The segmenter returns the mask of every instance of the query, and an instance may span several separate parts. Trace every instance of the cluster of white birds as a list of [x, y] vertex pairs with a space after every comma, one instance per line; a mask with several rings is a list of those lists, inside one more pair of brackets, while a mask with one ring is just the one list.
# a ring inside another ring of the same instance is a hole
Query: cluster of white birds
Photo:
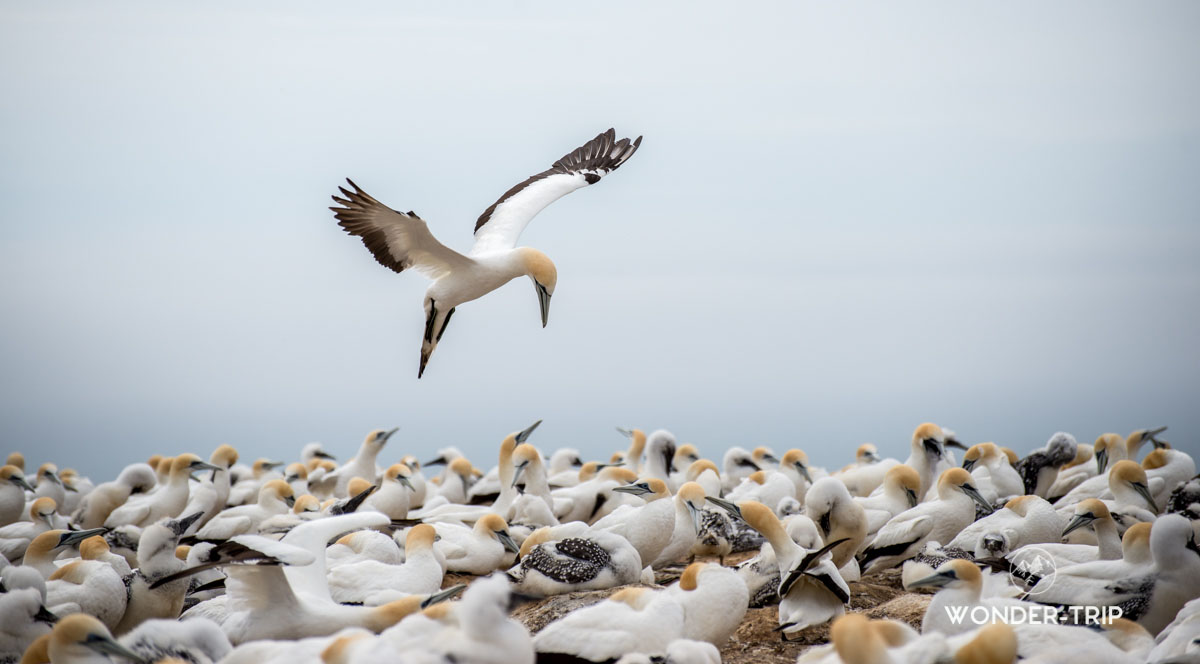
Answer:
[[[859, 446], [852, 464], [833, 472], [811, 465], [802, 449], [728, 448], [717, 463], [666, 431], [621, 430], [629, 443], [606, 460], [584, 462], [577, 450], [564, 448], [547, 455], [528, 441], [540, 422], [503, 438], [495, 466], [484, 472], [453, 446], [423, 464], [413, 455], [391, 455], [392, 465], [379, 464], [396, 429], [370, 431], [353, 458], [340, 464], [317, 443], [306, 445], [292, 464], [262, 459], [243, 466], [234, 447], [221, 444], [205, 461], [191, 452], [129, 465], [112, 481], [98, 484], [47, 462], [27, 477], [23, 455], [11, 453], [0, 475], [0, 662], [254, 662], [714, 662], [750, 608], [777, 605], [780, 638], [832, 621], [829, 643], [801, 653], [799, 661], [856, 664], [939, 662], [1180, 662], [1200, 659], [1200, 485], [1192, 457], [1160, 440], [1161, 429], [1102, 435], [1090, 446], [1062, 432], [1025, 457], [989, 442], [965, 447], [948, 431], [928, 422], [916, 428], [907, 460], [883, 459], [872, 444]], [[920, 628], [847, 610], [862, 575], [934, 590]], [[510, 614], [521, 601], [577, 591], [612, 589], [608, 598], [567, 612], [533, 635]], [[1054, 616], [1053, 621], [1013, 621], [1029, 613]]]

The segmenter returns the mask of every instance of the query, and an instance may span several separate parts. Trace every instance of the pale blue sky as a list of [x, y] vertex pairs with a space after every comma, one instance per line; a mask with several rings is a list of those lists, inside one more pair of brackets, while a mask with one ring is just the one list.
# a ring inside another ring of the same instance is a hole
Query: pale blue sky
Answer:
[[[501, 436], [545, 418], [533, 441], [547, 450], [569, 443], [598, 458], [624, 443], [612, 426], [668, 427], [714, 457], [731, 444], [805, 448], [815, 462], [839, 466], [863, 440], [903, 456], [912, 428], [928, 419], [956, 429], [967, 442], [994, 440], [1024, 452], [1064, 429], [1089, 442], [1099, 433], [1168, 424], [1167, 439], [1195, 452], [1200, 431], [1200, 186], [1200, 6], [1190, 2], [832, 3], [401, 3], [169, 3], [9, 2], [0, 7], [0, 280], [1, 436], [5, 447], [107, 477], [129, 461], [232, 443], [246, 456], [294, 457], [312, 439], [348, 457], [368, 429], [400, 425], [394, 455], [456, 444], [480, 465], [493, 464]], [[421, 214], [445, 243], [465, 249], [476, 216], [504, 190], [608, 127], [645, 138], [642, 149], [617, 174], [548, 208], [521, 239], [555, 259], [560, 278], [547, 329], [540, 329], [535, 292], [524, 279], [460, 308], [421, 382], [415, 378], [422, 325], [420, 276], [390, 274], [339, 229], [325, 206], [346, 175], [388, 204]]]

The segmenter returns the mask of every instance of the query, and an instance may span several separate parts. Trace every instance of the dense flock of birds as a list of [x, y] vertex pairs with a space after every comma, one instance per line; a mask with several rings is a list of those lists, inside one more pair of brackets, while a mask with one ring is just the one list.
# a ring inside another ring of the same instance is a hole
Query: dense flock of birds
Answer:
[[[622, 430], [629, 444], [606, 460], [584, 462], [576, 449], [557, 449], [548, 457], [528, 442], [538, 423], [502, 439], [496, 466], [484, 472], [453, 447], [422, 463], [409, 454], [380, 467], [395, 429], [371, 431], [354, 457], [341, 464], [314, 442], [291, 464], [260, 458], [247, 467], [232, 446], [220, 445], [205, 461], [191, 452], [129, 465], [114, 480], [99, 484], [47, 462], [28, 475], [22, 454], [12, 453], [0, 473], [0, 662], [289, 662], [547, 662], [552, 661], [714, 663], [749, 608], [777, 605], [779, 639], [831, 621], [830, 643], [803, 651], [800, 663], [1200, 662], [1200, 484], [1192, 457], [1161, 440], [1162, 428], [1101, 436], [1090, 446], [1063, 432], [1024, 457], [990, 442], [965, 447], [950, 431], [928, 422], [915, 429], [908, 460], [882, 459], [873, 445], [860, 445], [851, 464], [832, 472], [811, 465], [802, 449], [729, 448], [718, 464], [667, 431]], [[920, 628], [847, 610], [861, 575], [890, 576], [909, 589], [935, 589]], [[529, 598], [622, 587], [607, 598], [565, 613], [532, 636], [510, 613]]]

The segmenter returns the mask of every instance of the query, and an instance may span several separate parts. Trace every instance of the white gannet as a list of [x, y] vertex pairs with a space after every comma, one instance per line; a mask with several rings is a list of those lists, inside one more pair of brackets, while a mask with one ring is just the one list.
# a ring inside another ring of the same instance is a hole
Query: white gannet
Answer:
[[502, 567], [511, 560], [511, 555], [519, 551], [508, 530], [508, 526], [504, 519], [495, 514], [487, 514], [477, 520], [473, 528], [444, 523], [434, 524], [440, 539], [433, 545], [444, 555], [447, 571], [480, 575], [486, 575]]
[[17, 468], [23, 473], [25, 469], [25, 459], [23, 454], [18, 451], [9, 453], [3, 465], [11, 465]]
[[263, 484], [274, 479], [283, 479], [283, 474], [275, 469], [283, 466], [284, 462], [271, 460], [266, 458], [260, 458], [255, 460], [248, 470], [243, 464], [237, 464], [229, 471], [231, 487], [227, 500], [227, 506], [237, 506], [247, 504], [256, 499]]
[[561, 523], [567, 523], [572, 521], [593, 522], [599, 517], [605, 514], [604, 508], [613, 504], [622, 504], [618, 497], [624, 494], [613, 493], [613, 488], [635, 482], [638, 477], [634, 471], [624, 467], [608, 465], [602, 468], [595, 462], [587, 462], [580, 471], [581, 480], [576, 486], [557, 489], [551, 492], [556, 508], [556, 516]]
[[701, 512], [706, 503], [704, 489], [698, 483], [690, 482], [682, 485], [672, 500], [675, 507], [675, 522], [671, 538], [668, 544], [651, 563], [651, 567], [661, 567], [681, 560], [688, 556], [695, 543], [701, 527]]
[[110, 655], [127, 659], [139, 664], [145, 664], [146, 660], [113, 639], [112, 634], [98, 619], [85, 614], [74, 614], [61, 619], [53, 628], [48, 645], [48, 653], [51, 661], [55, 664], [110, 664]]
[[456, 504], [466, 504], [468, 500], [468, 493], [472, 480], [473, 466], [467, 457], [459, 456], [447, 463], [438, 483], [428, 489], [431, 497], [426, 501], [426, 505], [431, 505], [432, 501], [440, 498], [441, 502]]
[[174, 619], [180, 616], [188, 586], [188, 579], [183, 579], [167, 582], [163, 579], [183, 569], [186, 564], [175, 555], [179, 539], [201, 514], [197, 513], [175, 520], [163, 520], [145, 528], [138, 543], [137, 558], [138, 565], [127, 583], [128, 601], [120, 621], [114, 631], [118, 635], [126, 633], [144, 621], [153, 618]]
[[906, 464], [896, 464], [886, 472], [877, 493], [868, 497], [855, 497], [856, 502], [864, 509], [864, 514], [867, 520], [867, 536], [859, 549], [864, 549], [881, 527], [898, 514], [915, 506], [920, 502], [920, 477], [916, 470]]
[[220, 627], [210, 620], [197, 618], [184, 621], [160, 619], [149, 620], [118, 639], [119, 643], [147, 661], [162, 662], [166, 658], [176, 658], [192, 664], [212, 664], [222, 659], [231, 652], [232, 646]]
[[722, 478], [724, 491], [731, 491], [746, 478], [751, 474], [762, 469], [754, 460], [750, 452], [739, 446], [735, 446], [728, 449], [724, 455], [722, 463], [723, 467]]
[[1007, 501], [1003, 508], [966, 526], [949, 541], [946, 546], [969, 552], [975, 559], [1000, 558], [1025, 545], [1045, 543], [1058, 543], [1068, 522], [1046, 500], [1034, 495], [1021, 495]]
[[947, 463], [947, 454], [944, 447], [945, 438], [943, 430], [935, 424], [926, 422], [920, 425], [915, 429], [910, 442], [910, 456], [904, 463], [917, 471], [921, 481], [921, 488], [918, 494], [924, 502], [935, 489], [935, 482], [939, 472], [939, 468]]
[[1109, 456], [1109, 446], [1123, 450], [1115, 460], [1123, 459], [1124, 438], [1118, 434], [1106, 433], [1099, 436], [1091, 446], [1079, 442], [1075, 459], [1062, 467], [1056, 480], [1047, 493], [1049, 501], [1055, 502], [1081, 484], [1101, 474], [1106, 474]]
[[1147, 482], [1152, 494], [1155, 503], [1161, 506], [1166, 502], [1174, 488], [1196, 475], [1196, 466], [1192, 457], [1184, 452], [1164, 447], [1153, 450], [1142, 460], [1141, 464], [1147, 475]]
[[365, 499], [364, 505], [383, 513], [393, 520], [402, 520], [407, 519], [410, 506], [410, 499], [415, 493], [415, 488], [411, 480], [412, 472], [408, 466], [402, 463], [390, 465], [382, 476], [379, 489]]
[[295, 503], [290, 512], [270, 517], [259, 523], [258, 528], [259, 534], [281, 534], [286, 533], [302, 523], [327, 516], [321, 512], [321, 505], [317, 498], [309, 493], [295, 498]]
[[635, 428], [629, 429], [618, 427], [617, 431], [623, 435], [630, 439], [630, 445], [626, 451], [622, 454], [619, 461], [615, 458], [611, 460], [611, 463], [624, 463], [624, 466], [636, 473], [641, 473], [643, 466], [642, 458], [647, 441], [647, 435], [640, 429]]
[[[1058, 567], [1098, 560], [1116, 560], [1122, 558], [1122, 542], [1116, 525], [1106, 505], [1100, 499], [1087, 499], [1075, 505], [1073, 517], [1065, 526], [1058, 537], [1041, 544], [1037, 544], [1037, 549], [1050, 555]], [[1076, 543], [1058, 543], [1058, 539], [1066, 539], [1072, 532], [1089, 527], [1094, 530], [1096, 544]], [[1023, 544], [1035, 544], [1031, 540]]]
[[745, 478], [733, 489], [725, 494], [725, 498], [732, 502], [748, 501], [752, 500], [772, 507], [776, 506], [786, 497], [797, 497], [796, 488], [791, 479], [779, 471], [757, 470]]
[[437, 592], [443, 581], [444, 565], [437, 557], [434, 550], [435, 528], [428, 524], [419, 524], [408, 531], [405, 540], [404, 563], [399, 565], [375, 560], [366, 560], [337, 566], [330, 569], [327, 577], [333, 599], [340, 603], [359, 603], [371, 606], [377, 606], [405, 596], [418, 594], [427, 595]]
[[0, 527], [20, 520], [26, 506], [25, 491], [33, 492], [33, 487], [28, 484], [21, 469], [11, 464], [0, 467]]
[[468, 520], [474, 520], [487, 513], [506, 514], [517, 496], [517, 491], [513, 485], [514, 471], [512, 461], [513, 452], [517, 446], [526, 442], [543, 420], [538, 420], [522, 431], [511, 433], [504, 438], [499, 449], [497, 466], [482, 479], [476, 482], [467, 493], [472, 502], [485, 500], [490, 496], [497, 496], [490, 507], [483, 505], [444, 505], [415, 512], [411, 516], [427, 520], [431, 518], [442, 518]]
[[950, 468], [942, 473], [937, 483], [938, 499], [923, 503], [896, 516], [881, 528], [865, 551], [860, 562], [864, 573], [894, 566], [921, 551], [927, 541], [948, 542], [964, 528], [974, 521], [976, 503], [991, 509], [972, 484], [970, 474], [961, 468]]
[[868, 524], [865, 511], [852, 497], [844, 484], [836, 478], [824, 477], [814, 482], [805, 495], [804, 505], [805, 515], [818, 526], [823, 541], [846, 540], [831, 550], [831, 557], [835, 566], [840, 569], [853, 561], [856, 553], [864, 544], [868, 531]]
[[191, 487], [189, 497], [186, 505], [180, 514], [192, 514], [200, 511], [202, 515], [192, 526], [193, 532], [202, 527], [226, 506], [231, 489], [230, 471], [239, 458], [236, 449], [229, 445], [220, 445], [210, 456], [209, 463], [216, 467], [207, 477]]
[[58, 616], [74, 613], [85, 613], [96, 617], [110, 630], [114, 630], [125, 613], [127, 601], [125, 583], [116, 570], [105, 562], [93, 560], [80, 560], [60, 567], [48, 577], [46, 603]]
[[11, 588], [0, 594], [0, 644], [0, 661], [9, 662], [17, 662], [25, 650], [39, 637], [49, 633], [54, 622], [60, 617], [48, 611], [44, 603], [42, 595], [36, 588]]
[[953, 559], [938, 567], [934, 574], [908, 584], [908, 589], [925, 588], [940, 588], [926, 610], [921, 629], [922, 633], [938, 632], [949, 635], [970, 631], [980, 625], [968, 620], [954, 620], [952, 614], [959, 607], [966, 607], [967, 612], [981, 606], [990, 612], [994, 608], [1018, 606], [1028, 608], [1029, 604], [1009, 597], [983, 597], [983, 574], [975, 564], [963, 559]]
[[857, 448], [855, 462], [832, 474], [844, 483], [853, 496], [862, 497], [870, 496], [883, 481], [888, 471], [901, 464], [897, 459], [880, 459], [876, 446], [870, 443], [864, 443]]
[[285, 467], [283, 480], [292, 487], [294, 495], [299, 496], [308, 494], [308, 469], [305, 464], [298, 462], [293, 462]]
[[715, 463], [708, 459], [698, 459], [686, 467], [685, 473], [682, 478], [683, 482], [695, 482], [701, 485], [707, 495], [720, 497], [722, 487], [720, 473]]
[[1016, 468], [1022, 479], [1024, 486], [1023, 494], [1033, 494], [1045, 498], [1058, 476], [1059, 469], [1074, 460], [1078, 443], [1071, 434], [1064, 432], [1055, 432], [1044, 447], [1036, 449], [1017, 463]]
[[[407, 557], [400, 547], [403, 540], [398, 531], [394, 537], [372, 529], [363, 529], [348, 533], [326, 548], [326, 564], [329, 570], [328, 576], [332, 579], [334, 569], [339, 566], [357, 564], [363, 562], [376, 562], [388, 565], [401, 565]], [[404, 535], [412, 534], [411, 528]]]
[[991, 501], [1006, 500], [1011, 497], [1025, 495], [1023, 480], [1018, 472], [1009, 463], [1007, 456], [994, 443], [986, 442], [971, 446], [964, 455], [962, 467], [971, 473], [981, 493]]
[[47, 462], [40, 466], [35, 477], [34, 494], [31, 498], [49, 497], [54, 499], [56, 504], [63, 504], [65, 500], [65, 489], [61, 480], [58, 475], [58, 469], [55, 464]]
[[1200, 653], [1200, 597], [1190, 601], [1180, 610], [1173, 621], [1159, 633], [1156, 644], [1147, 657], [1147, 661], [1160, 662], [1172, 657], [1177, 657], [1193, 653]]
[[701, 457], [695, 445], [688, 443], [677, 446], [671, 465], [673, 469], [670, 480], [668, 483], [673, 492], [680, 485], [690, 480], [686, 478], [687, 471], [692, 464], [700, 460]]
[[608, 588], [637, 582], [644, 566], [635, 548], [622, 536], [602, 530], [590, 530], [576, 527], [577, 522], [556, 528], [546, 527], [534, 531], [522, 544], [519, 562], [506, 573], [516, 591], [529, 596], [540, 597], [578, 591]]
[[[512, 455], [513, 475], [511, 483], [514, 488], [519, 488], [520, 497], [514, 500], [514, 509], [508, 514], [500, 514], [508, 520], [515, 522], [526, 522], [517, 517], [517, 500], [526, 501], [533, 499], [539, 500], [545, 504], [545, 510], [553, 521], [554, 504], [541, 454], [532, 444], [524, 443], [515, 448]], [[540, 523], [536, 525], [557, 525], [557, 523]], [[521, 511], [528, 512], [530, 508], [525, 506]], [[543, 513], [539, 508], [536, 513]]]
[[0, 554], [10, 561], [16, 561], [20, 559], [31, 541], [38, 535], [51, 529], [67, 529], [67, 523], [57, 513], [57, 505], [52, 497], [40, 497], [31, 502], [29, 506], [29, 521], [19, 521], [0, 527]]
[[260, 525], [268, 518], [287, 513], [295, 504], [294, 494], [291, 486], [281, 479], [275, 479], [264, 484], [259, 488], [258, 500], [255, 504], [235, 506], [221, 511], [196, 533], [197, 538], [203, 540], [225, 540], [237, 535], [257, 532]]
[[630, 652], [664, 652], [669, 643], [682, 635], [684, 627], [684, 610], [673, 594], [636, 586], [623, 589], [598, 603], [572, 611], [543, 628], [533, 639], [534, 646], [539, 654], [571, 655], [587, 661], [602, 662], [614, 660]]
[[398, 431], [398, 427], [387, 431], [383, 430], [374, 430], [368, 433], [355, 456], [333, 472], [326, 475], [322, 480], [322, 486], [319, 490], [327, 491], [336, 497], [343, 498], [347, 497], [348, 485], [351, 479], [358, 476], [372, 483], [379, 477], [381, 470], [376, 463], [377, 457], [392, 435]]
[[660, 429], [653, 432], [648, 436], [645, 449], [646, 461], [640, 474], [646, 477], [654, 477], [670, 483], [670, 476], [673, 470], [673, 463], [676, 450], [676, 438], [671, 432], [664, 429]]
[[57, 568], [53, 561], [59, 556], [61, 547], [73, 546], [92, 536], [105, 533], [105, 528], [84, 530], [51, 530], [41, 533], [32, 540], [26, 550], [22, 562], [22, 566], [35, 569], [45, 577], [50, 576]]
[[686, 568], [677, 583], [667, 588], [665, 593], [673, 598], [683, 609], [684, 620], [681, 637], [689, 640], [706, 642], [718, 647], [722, 646], [742, 621], [748, 605], [748, 591], [745, 585], [733, 570], [712, 563], [696, 562]]
[[428, 487], [427, 482], [422, 470], [422, 464], [416, 456], [410, 454], [402, 456], [399, 462], [409, 468], [410, 472], [408, 478], [413, 486], [412, 495], [410, 498], [410, 506], [416, 508], [422, 507], [426, 501]]
[[126, 525], [145, 527], [164, 518], [174, 518], [182, 514], [188, 502], [190, 473], [200, 470], [224, 470], [202, 460], [194, 454], [186, 453], [172, 459], [167, 484], [152, 494], [139, 494], [128, 499], [122, 506], [113, 510], [105, 521], [105, 525], [111, 528]]
[[682, 638], [674, 640], [667, 644], [665, 651], [661, 653], [629, 653], [616, 660], [616, 664], [721, 664], [720, 650], [710, 643]]
[[423, 297], [426, 322], [422, 343], [418, 379], [424, 370], [458, 305], [477, 299], [519, 276], [529, 276], [537, 291], [543, 327], [547, 324], [550, 300], [556, 287], [557, 271], [548, 256], [535, 249], [515, 246], [522, 231], [534, 216], [552, 202], [577, 189], [594, 183], [621, 166], [638, 148], [642, 138], [616, 140], [612, 128], [556, 161], [549, 169], [531, 177], [507, 191], [481, 215], [475, 226], [475, 243], [465, 256], [447, 247], [435, 238], [424, 221], [411, 211], [406, 214], [387, 207], [347, 180], [354, 191], [339, 187], [342, 197], [332, 197], [339, 206], [331, 207], [343, 230], [361, 238], [378, 263], [398, 273], [410, 268], [433, 280]]
[[656, 478], [649, 478], [633, 484], [617, 487], [613, 491], [641, 497], [645, 504], [637, 506], [624, 505], [592, 524], [594, 529], [606, 530], [625, 537], [637, 550], [644, 566], [648, 567], [662, 552], [671, 541], [675, 522], [675, 505], [664, 481]]
[[336, 457], [323, 449], [323, 445], [319, 442], [311, 442], [303, 446], [300, 458], [301, 462], [306, 464], [314, 459], [319, 459], [332, 461], [336, 461]]
[[135, 463], [125, 467], [114, 481], [102, 483], [81, 499], [79, 506], [72, 516], [72, 521], [81, 528], [88, 529], [102, 526], [112, 511], [126, 502], [130, 496], [148, 492], [156, 486], [157, 478], [154, 469], [143, 463]]

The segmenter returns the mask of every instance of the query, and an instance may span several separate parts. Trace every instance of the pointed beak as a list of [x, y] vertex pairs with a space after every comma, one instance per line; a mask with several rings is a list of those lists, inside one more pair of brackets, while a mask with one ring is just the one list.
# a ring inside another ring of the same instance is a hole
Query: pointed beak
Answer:
[[313, 457], [329, 460], [336, 460], [336, 457], [322, 450], [319, 450], [313, 453]]
[[864, 456], [869, 463], [876, 463], [881, 460], [877, 453], [871, 451], [867, 451]]
[[168, 525], [177, 536], [180, 536], [188, 530], [192, 524], [196, 522], [199, 518], [203, 516], [204, 511], [199, 511], [173, 521], [168, 522]]
[[811, 475], [806, 465], [798, 461], [794, 464], [797, 470], [805, 479], [811, 485], [813, 482]]
[[540, 419], [516, 435], [515, 439], [518, 444], [523, 444], [538, 427], [543, 421]]
[[1103, 449], [1095, 454], [1095, 457], [1097, 465], [1097, 474], [1102, 475], [1107, 464], [1108, 454], [1107, 450]]
[[52, 514], [46, 514], [41, 516], [42, 521], [48, 525], [50, 529], [54, 529], [55, 527]]
[[95, 535], [101, 535], [108, 532], [108, 528], [101, 527], [87, 530], [70, 531], [61, 535], [58, 546], [62, 546], [73, 545]]
[[33, 619], [44, 623], [53, 624], [57, 622], [59, 618], [57, 615], [51, 612], [44, 606], [40, 606], [38, 611], [34, 614]]
[[970, 472], [977, 463], [977, 459], [964, 459], [961, 467], [965, 470]]
[[424, 463], [425, 466], [433, 466], [442, 465], [446, 464], [446, 460], [444, 456], [440, 456]]
[[[207, 462], [199, 461], [191, 463], [191, 465], [194, 470], [210, 470], [216, 472], [224, 469], [218, 466]], [[269, 468], [273, 468], [283, 464], [281, 463], [273, 463], [266, 466]]]
[[616, 430], [622, 435], [627, 438], [632, 438], [633, 434], [632, 429], [625, 428], [621, 427], [616, 427]]
[[907, 500], [908, 500], [909, 508], [915, 507], [919, 502], [919, 498], [917, 495], [916, 491], [909, 488], [904, 488], [905, 492]]
[[78, 493], [78, 489], [61, 481], [60, 477], [60, 483], [63, 487], [65, 491], [71, 492]]
[[284, 502], [289, 508], [294, 507], [295, 503], [295, 499], [294, 495], [284, 497]]
[[382, 445], [386, 443], [398, 430], [398, 427], [396, 427], [384, 433], [378, 441]]
[[505, 529], [500, 531], [495, 531], [497, 537], [507, 551], [517, 554], [519, 554], [520, 548]]
[[632, 484], [628, 485], [615, 487], [612, 490], [616, 492], [626, 493], [637, 496], [645, 495], [652, 492], [648, 488], [640, 484]]
[[729, 501], [711, 496], [706, 496], [706, 500], [716, 505], [737, 518], [742, 519], [741, 509], [735, 504]]
[[404, 486], [409, 490], [415, 492], [415, 488], [411, 481], [410, 481], [408, 477], [402, 475], [398, 475], [397, 478], [398, 482]]
[[526, 461], [517, 465], [514, 469], [513, 480], [510, 486], [515, 487], [519, 482], [521, 476], [529, 464], [530, 462]]
[[983, 508], [986, 514], [990, 514], [994, 512], [994, 509], [980, 493], [975, 487], [970, 484], [964, 484], [959, 488], [979, 505]]
[[694, 505], [689, 501], [685, 501], [685, 504], [691, 516], [696, 533], [700, 533], [702, 528], [701, 509]]
[[62, 482], [60, 478], [55, 474], [50, 472], [45, 472], [44, 476], [53, 483], [61, 486]]
[[1131, 482], [1130, 484], [1135, 491], [1142, 497], [1145, 499], [1152, 512], [1156, 514], [1158, 513], [1158, 508], [1146, 484], [1139, 482]]
[[82, 644], [88, 648], [96, 652], [108, 655], [112, 655], [130, 660], [139, 664], [145, 664], [147, 660], [141, 656], [117, 642], [110, 637], [96, 634], [90, 634]]
[[945, 452], [941, 444], [934, 439], [929, 438], [922, 441], [927, 455], [931, 455], [939, 459], [945, 458]]
[[1089, 513], [1076, 515], [1069, 523], [1060, 536], [1065, 537], [1069, 534], [1074, 531], [1087, 526], [1097, 519], [1095, 516]]
[[547, 327], [551, 296], [547, 291], [543, 285], [535, 283], [543, 328]]
[[430, 595], [428, 598], [421, 602], [421, 608], [423, 609], [447, 600], [452, 598], [460, 594], [467, 588], [467, 584], [458, 584], [449, 588]]
[[24, 477], [19, 477], [13, 476], [9, 480], [26, 490], [32, 492], [36, 491], [26, 480]]
[[947, 572], [943, 573], [937, 573], [914, 582], [907, 587], [911, 588], [941, 588], [958, 578], [953, 573]]
[[964, 450], [968, 449], [966, 445], [954, 438], [951, 438], [945, 442], [945, 447], [952, 447], [957, 449]]

